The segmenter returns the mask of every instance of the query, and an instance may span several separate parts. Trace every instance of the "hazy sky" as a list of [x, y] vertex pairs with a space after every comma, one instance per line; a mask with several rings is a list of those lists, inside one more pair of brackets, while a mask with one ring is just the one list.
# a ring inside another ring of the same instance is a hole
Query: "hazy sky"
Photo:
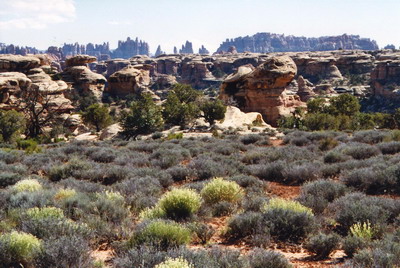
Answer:
[[346, 34], [356, 34], [376, 40], [381, 48], [389, 43], [400, 47], [400, 0], [139, 0], [0, 0], [0, 43], [35, 46], [40, 49], [46, 49], [51, 45], [61, 46], [64, 42], [95, 43], [110, 42], [111, 48], [116, 48], [118, 40], [125, 40], [129, 36], [133, 38], [137, 37], [148, 42], [153, 54], [160, 43], [163, 50], [170, 53], [174, 46], [180, 47], [186, 40], [193, 41], [195, 51], [203, 44], [213, 53], [224, 39], [264, 32], [311, 37]]

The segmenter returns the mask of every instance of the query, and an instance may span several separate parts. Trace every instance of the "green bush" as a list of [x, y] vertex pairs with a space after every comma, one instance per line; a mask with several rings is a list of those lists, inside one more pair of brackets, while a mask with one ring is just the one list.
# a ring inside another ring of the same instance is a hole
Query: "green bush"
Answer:
[[40, 184], [38, 180], [34, 179], [25, 179], [18, 182], [14, 185], [12, 186], [12, 190], [19, 193], [20, 192], [34, 192], [38, 191], [42, 189], [42, 185]]
[[40, 240], [33, 235], [21, 232], [13, 231], [10, 233], [5, 233], [0, 235], [0, 262], [2, 266], [7, 267], [12, 267], [13, 265], [24, 266], [29, 265], [41, 252], [42, 248], [42, 244]]
[[200, 108], [206, 121], [212, 126], [215, 122], [217, 120], [221, 120], [225, 118], [225, 113], [227, 108], [223, 103], [222, 101], [217, 99], [218, 100], [214, 100], [206, 101], [200, 105]]
[[194, 268], [190, 263], [181, 257], [177, 258], [168, 258], [163, 262], [153, 267], [156, 268]]
[[122, 113], [121, 118], [121, 124], [123, 129], [122, 134], [126, 139], [135, 138], [139, 135], [143, 135], [152, 133], [162, 128], [164, 123], [161, 112], [161, 107], [157, 106], [154, 102], [150, 94], [142, 94], [140, 99], [132, 103], [129, 112]]
[[82, 116], [84, 122], [95, 127], [97, 132], [98, 132], [102, 129], [108, 126], [112, 123], [112, 119], [109, 113], [109, 109], [106, 106], [96, 103], [87, 107], [83, 113]]
[[315, 254], [317, 258], [323, 259], [328, 257], [334, 250], [338, 248], [340, 240], [340, 237], [336, 234], [326, 234], [320, 233], [314, 236], [313, 236], [306, 242], [305, 247], [306, 249]]
[[157, 205], [165, 212], [166, 217], [173, 219], [184, 219], [190, 217], [197, 212], [200, 207], [201, 203], [201, 199], [200, 195], [193, 190], [189, 189], [174, 189], [162, 196]]
[[207, 204], [214, 204], [222, 201], [231, 202], [231, 203], [239, 201], [243, 196], [243, 191], [239, 185], [235, 182], [231, 181], [227, 181], [221, 178], [216, 178], [211, 181], [207, 183], [201, 191], [201, 195]]
[[174, 248], [187, 244], [191, 241], [191, 231], [187, 228], [173, 222], [169, 222], [160, 220], [156, 220], [148, 223], [145, 223], [143, 227], [136, 231], [131, 240], [132, 245], [142, 246], [146, 245], [153, 246], [163, 249]]
[[312, 210], [311, 209], [304, 206], [298, 202], [296, 201], [287, 200], [279, 198], [273, 198], [272, 200], [271, 198], [265, 208], [265, 211], [275, 210], [279, 210], [277, 209], [292, 211], [296, 213], [304, 213], [313, 216]]
[[0, 110], [0, 136], [4, 142], [11, 142], [16, 139], [17, 139], [19, 135], [23, 133], [26, 127], [26, 122], [25, 118], [23, 114], [13, 110], [6, 111], [2, 110], [1, 112]]

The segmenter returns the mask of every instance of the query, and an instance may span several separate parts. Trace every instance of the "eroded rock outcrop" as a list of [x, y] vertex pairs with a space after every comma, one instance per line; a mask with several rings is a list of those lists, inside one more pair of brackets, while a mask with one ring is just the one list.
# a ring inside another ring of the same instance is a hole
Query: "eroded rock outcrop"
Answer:
[[396, 54], [389, 54], [377, 55], [377, 59], [376, 66], [371, 74], [371, 86], [374, 94], [377, 95], [387, 97], [400, 96], [400, 53]]
[[294, 78], [297, 72], [297, 67], [293, 60], [287, 56], [281, 56], [279, 57], [272, 57], [249, 73], [244, 72], [240, 75], [235, 74], [228, 76], [221, 86], [220, 98], [224, 101], [237, 103], [238, 107], [245, 112], [258, 112], [262, 114], [266, 122], [275, 126], [279, 117], [288, 114], [296, 107], [304, 104], [297, 95], [288, 95], [286, 88]]
[[143, 66], [128, 66], [116, 72], [110, 76], [108, 82], [109, 82], [108, 91], [110, 94], [118, 96], [125, 96], [131, 94], [139, 94], [144, 91], [148, 90], [148, 86], [150, 85], [150, 79], [149, 70]]
[[99, 99], [101, 99], [107, 80], [104, 76], [91, 71], [86, 65], [96, 60], [96, 58], [91, 56], [83, 55], [79, 55], [68, 59], [66, 63], [67, 67], [61, 74], [62, 78], [66, 83], [71, 85], [76, 94], [81, 95], [92, 95]]

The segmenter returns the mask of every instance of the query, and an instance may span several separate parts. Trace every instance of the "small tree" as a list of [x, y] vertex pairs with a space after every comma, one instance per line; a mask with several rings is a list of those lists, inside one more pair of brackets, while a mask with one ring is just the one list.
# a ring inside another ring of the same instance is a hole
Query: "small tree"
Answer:
[[11, 111], [0, 111], [0, 133], [3, 139], [3, 141], [7, 142], [11, 142], [17, 135], [22, 133], [25, 129], [26, 125], [26, 121], [25, 120], [24, 115], [14, 110], [9, 110]]
[[194, 89], [190, 85], [178, 84], [169, 92], [167, 99], [163, 105], [163, 116], [167, 124], [176, 125], [180, 125], [181, 127], [185, 127], [199, 117], [200, 113], [200, 110], [197, 103], [202, 94]]
[[95, 127], [97, 132], [98, 132], [103, 128], [108, 126], [111, 124], [112, 120], [111, 116], [110, 116], [108, 107], [97, 103], [89, 106], [82, 114], [84, 122], [94, 126]]
[[220, 120], [224, 119], [227, 107], [223, 104], [221, 100], [210, 100], [212, 101], [207, 101], [202, 104], [200, 108], [206, 121], [212, 126], [215, 122], [215, 120]]
[[321, 98], [314, 98], [316, 99], [312, 99], [307, 102], [307, 109], [308, 113], [324, 113], [326, 109], [326, 107], [325, 100]]
[[135, 138], [139, 135], [148, 134], [161, 129], [164, 123], [162, 116], [161, 107], [157, 106], [152, 99], [151, 94], [145, 93], [136, 101], [131, 103], [130, 112], [123, 112], [121, 118], [121, 122], [123, 129], [122, 134], [126, 139]]
[[333, 110], [331, 111], [335, 114], [341, 114], [349, 116], [353, 116], [358, 113], [359, 113], [360, 109], [360, 105], [358, 100], [355, 96], [348, 94], [343, 94], [336, 97], [335, 97], [330, 100], [331, 106]]

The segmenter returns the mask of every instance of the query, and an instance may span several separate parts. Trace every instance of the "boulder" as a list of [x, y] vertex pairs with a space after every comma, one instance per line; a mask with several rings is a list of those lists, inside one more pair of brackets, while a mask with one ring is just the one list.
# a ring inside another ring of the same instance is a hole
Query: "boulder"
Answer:
[[241, 128], [254, 125], [265, 127], [272, 127], [267, 124], [264, 121], [261, 114], [257, 112], [243, 113], [239, 108], [232, 106], [228, 106], [225, 114], [225, 118], [221, 122], [217, 122], [215, 126], [219, 129], [221, 130], [225, 130], [231, 128]]
[[118, 123], [111, 125], [102, 130], [100, 134], [100, 140], [109, 140], [115, 138], [122, 130], [122, 128], [119, 123]]
[[40, 68], [36, 68], [28, 71], [27, 76], [32, 82], [32, 85], [37, 88], [41, 91], [54, 94], [55, 93], [60, 93], [64, 92], [68, 89], [68, 85], [63, 81], [62, 80], [54, 81], [51, 78], [51, 77]]
[[249, 73], [243, 75], [239, 75], [236, 80], [231, 77], [221, 85], [220, 98], [227, 103], [232, 102], [237, 103], [238, 107], [244, 112], [257, 112], [261, 113], [265, 121], [272, 125], [276, 125], [279, 117], [290, 114], [296, 107], [305, 105], [297, 95], [287, 95], [286, 88], [293, 80], [297, 72], [297, 67], [293, 60], [287, 56], [281, 56], [279, 57], [272, 57]]

